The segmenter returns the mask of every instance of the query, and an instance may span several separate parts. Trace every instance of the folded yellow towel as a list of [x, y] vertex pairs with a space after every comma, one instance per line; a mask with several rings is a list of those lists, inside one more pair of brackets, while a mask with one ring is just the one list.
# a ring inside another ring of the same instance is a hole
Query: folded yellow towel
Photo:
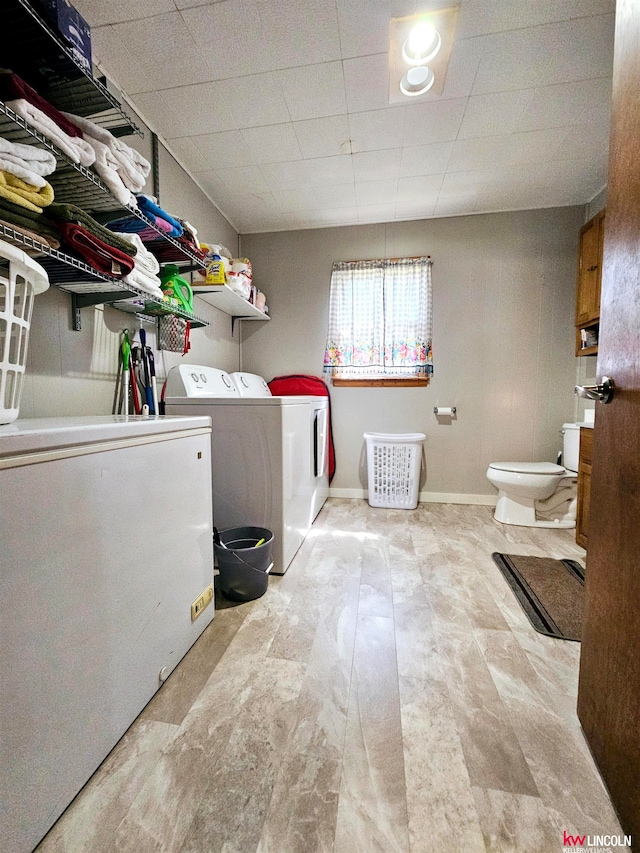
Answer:
[[46, 181], [44, 187], [39, 188], [27, 183], [20, 178], [8, 172], [0, 170], [0, 196], [37, 213], [42, 213], [44, 208], [52, 203], [54, 199], [54, 192], [52, 186]]

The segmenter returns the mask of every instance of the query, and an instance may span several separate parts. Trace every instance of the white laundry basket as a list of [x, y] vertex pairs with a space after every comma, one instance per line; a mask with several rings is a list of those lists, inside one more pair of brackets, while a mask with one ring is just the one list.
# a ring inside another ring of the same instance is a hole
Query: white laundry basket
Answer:
[[422, 433], [398, 434], [364, 433], [367, 447], [368, 487], [368, 501], [371, 506], [406, 509], [414, 509], [417, 505], [423, 443], [427, 436]]
[[49, 286], [47, 272], [26, 253], [12, 245], [0, 240], [0, 424], [12, 423], [18, 416], [26, 362], [28, 341], [34, 296], [46, 290]]

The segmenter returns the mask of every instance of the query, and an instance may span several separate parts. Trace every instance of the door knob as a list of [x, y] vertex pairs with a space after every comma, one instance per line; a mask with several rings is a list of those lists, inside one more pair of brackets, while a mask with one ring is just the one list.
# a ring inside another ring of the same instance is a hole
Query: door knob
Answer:
[[606, 403], [610, 402], [614, 388], [614, 381], [608, 377], [603, 376], [600, 384], [582, 386], [576, 385], [574, 391], [577, 396]]

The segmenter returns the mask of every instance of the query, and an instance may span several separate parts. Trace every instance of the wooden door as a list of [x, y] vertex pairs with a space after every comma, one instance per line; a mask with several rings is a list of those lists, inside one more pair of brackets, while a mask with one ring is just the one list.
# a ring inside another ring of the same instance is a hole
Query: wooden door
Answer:
[[586, 581], [586, 620], [583, 634], [578, 702], [578, 715], [596, 761], [618, 811], [624, 831], [635, 837], [637, 850], [640, 842], [640, 158], [637, 151], [640, 138], [640, 103], [637, 90], [640, 77], [640, 5], [634, 0], [617, 0], [612, 123], [597, 376], [609, 375], [617, 385], [610, 404], [596, 404], [592, 473], [591, 504]]

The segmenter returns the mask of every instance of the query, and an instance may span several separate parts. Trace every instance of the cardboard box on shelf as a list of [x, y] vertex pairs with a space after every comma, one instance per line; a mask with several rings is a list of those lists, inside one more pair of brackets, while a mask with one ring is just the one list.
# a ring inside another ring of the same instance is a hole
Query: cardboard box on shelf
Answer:
[[49, 19], [56, 29], [69, 43], [74, 57], [78, 62], [88, 73], [92, 74], [91, 34], [89, 25], [75, 8], [64, 0], [41, 0], [41, 4]]

